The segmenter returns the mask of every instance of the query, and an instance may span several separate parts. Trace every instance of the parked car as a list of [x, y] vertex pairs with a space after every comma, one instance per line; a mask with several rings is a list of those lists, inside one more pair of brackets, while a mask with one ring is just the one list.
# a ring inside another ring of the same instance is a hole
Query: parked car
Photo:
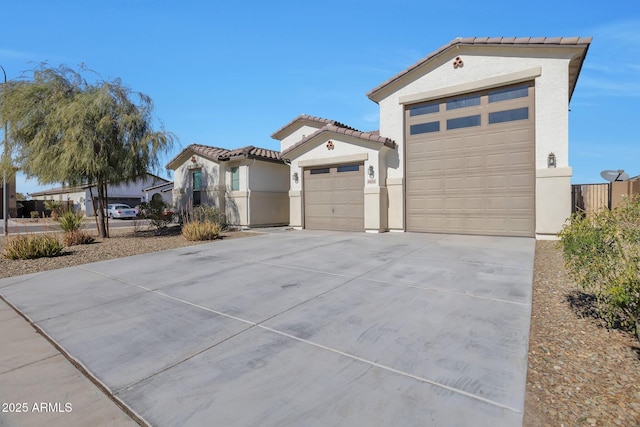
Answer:
[[137, 210], [125, 204], [109, 204], [107, 210], [107, 214], [109, 218], [116, 218], [120, 219], [129, 218], [135, 218], [137, 215]]

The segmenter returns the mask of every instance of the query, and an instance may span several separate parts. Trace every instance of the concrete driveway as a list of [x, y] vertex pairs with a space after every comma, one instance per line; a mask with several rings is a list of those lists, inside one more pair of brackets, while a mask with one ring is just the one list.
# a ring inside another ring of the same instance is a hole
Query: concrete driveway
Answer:
[[401, 233], [373, 234], [333, 232], [290, 231], [178, 249], [0, 280], [0, 294], [33, 321], [120, 400], [153, 426], [184, 426], [393, 426], [518, 426], [522, 424], [526, 375], [535, 240], [531, 239]]

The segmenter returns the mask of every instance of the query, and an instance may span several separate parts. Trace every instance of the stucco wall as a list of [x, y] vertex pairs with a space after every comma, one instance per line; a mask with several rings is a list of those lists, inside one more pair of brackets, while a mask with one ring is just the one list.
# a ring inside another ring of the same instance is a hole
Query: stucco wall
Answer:
[[189, 159], [174, 171], [174, 189], [172, 193], [173, 204], [176, 209], [185, 209], [192, 205], [192, 172], [198, 169], [202, 171], [201, 204], [213, 206], [220, 206], [219, 193], [219, 187], [221, 169], [219, 164], [199, 156], [195, 156], [197, 161], [194, 163]]
[[280, 151], [283, 151], [301, 140], [306, 136], [309, 136], [314, 133], [324, 125], [318, 122], [317, 125], [312, 125], [306, 124], [302, 126], [298, 129], [294, 131], [289, 135], [281, 140], [281, 146]]

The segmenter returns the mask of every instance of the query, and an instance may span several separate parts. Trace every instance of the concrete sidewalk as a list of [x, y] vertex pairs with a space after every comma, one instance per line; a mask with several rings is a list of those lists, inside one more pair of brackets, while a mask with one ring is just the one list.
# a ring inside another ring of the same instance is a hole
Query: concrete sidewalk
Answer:
[[60, 427], [89, 425], [98, 426], [138, 426], [139, 424], [130, 417], [82, 373], [43, 336], [11, 307], [5, 301], [0, 300], [0, 399], [0, 426], [39, 426]]

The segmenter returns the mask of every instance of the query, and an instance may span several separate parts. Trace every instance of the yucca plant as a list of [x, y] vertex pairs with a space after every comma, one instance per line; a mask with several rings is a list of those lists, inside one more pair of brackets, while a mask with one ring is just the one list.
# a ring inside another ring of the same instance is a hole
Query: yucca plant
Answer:
[[67, 232], [71, 232], [76, 231], [80, 229], [84, 226], [84, 215], [79, 212], [75, 212], [71, 210], [67, 210], [60, 214], [56, 219], [63, 231]]

